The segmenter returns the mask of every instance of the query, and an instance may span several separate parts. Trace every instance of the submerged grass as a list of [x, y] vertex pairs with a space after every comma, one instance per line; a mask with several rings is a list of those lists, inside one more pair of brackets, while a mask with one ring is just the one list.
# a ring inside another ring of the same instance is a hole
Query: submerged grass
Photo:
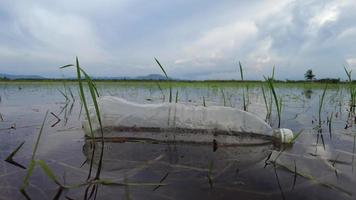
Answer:
[[213, 161], [210, 161], [208, 167], [208, 171], [207, 175], [208, 181], [209, 184], [211, 189], [213, 188], [213, 169], [214, 165]]
[[48, 113], [48, 110], [46, 113], [40, 129], [37, 137], [36, 142], [34, 146], [31, 158], [29, 164], [27, 168], [27, 172], [24, 178], [20, 187], [20, 191], [27, 199], [31, 199], [25, 190], [29, 183], [29, 180], [32, 175], [34, 169], [36, 165], [36, 155], [40, 140], [47, 117]]

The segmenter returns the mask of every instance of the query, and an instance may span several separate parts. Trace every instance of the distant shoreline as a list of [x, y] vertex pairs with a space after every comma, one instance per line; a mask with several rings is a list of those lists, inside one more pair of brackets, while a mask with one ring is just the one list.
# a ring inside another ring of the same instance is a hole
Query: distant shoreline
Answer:
[[[266, 81], [260, 80], [243, 80], [245, 81], [239, 80], [165, 80], [133, 79], [92, 79], [96, 82], [124, 82], [122, 83], [129, 82], [135, 82], [139, 83], [150, 82], [156, 83], [154, 82], [165, 82], [186, 83], [263, 83]], [[346, 84], [350, 82], [334, 79], [321, 79], [319, 80], [310, 81], [302, 80], [274, 80], [275, 83], [296, 83], [317, 84], [326, 84], [324, 83], [333, 84]], [[77, 79], [49, 79], [45, 78], [43, 79], [0, 79], [0, 83], [23, 82], [77, 82]], [[353, 80], [353, 83], [356, 83], [356, 80]]]

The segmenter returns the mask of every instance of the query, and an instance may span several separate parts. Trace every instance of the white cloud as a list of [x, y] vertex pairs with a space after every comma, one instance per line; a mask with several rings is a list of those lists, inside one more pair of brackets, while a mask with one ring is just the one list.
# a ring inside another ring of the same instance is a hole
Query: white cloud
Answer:
[[185, 49], [187, 56], [192, 58], [196, 57], [206, 59], [211, 59], [218, 60], [224, 58], [225, 53], [238, 48], [242, 47], [244, 43], [248, 40], [254, 38], [257, 32], [257, 29], [253, 21], [243, 21], [241, 22], [235, 22], [235, 23], [213, 28], [204, 33], [198, 40], [189, 45]]
[[356, 69], [356, 57], [350, 57], [352, 58], [347, 58], [346, 61], [348, 65], [355, 69]]
[[[36, 47], [42, 50], [40, 53], [46, 52], [42, 48], [48, 49], [50, 53], [48, 59], [52, 59], [56, 57], [62, 57], [70, 55], [72, 56], [77, 55], [89, 62], [94, 62], [92, 61], [100, 62], [107, 57], [106, 53], [100, 46], [101, 41], [95, 32], [95, 30], [91, 23], [86, 19], [77, 15], [71, 14], [64, 14], [53, 12], [37, 6], [33, 6], [28, 8], [25, 12], [19, 12], [18, 15], [19, 22], [24, 30], [29, 34], [28, 36], [38, 41]], [[30, 50], [36, 50], [35, 48]]]
[[339, 73], [335, 67], [346, 62], [353, 66], [356, 46], [350, 45], [356, 42], [355, 15], [356, 4], [355, 0], [331, 1], [313, 0], [309, 1], [295, 0], [267, 0], [263, 1], [253, 0], [248, 3], [237, 1], [221, 1], [212, 3], [201, 0], [193, 3], [186, 1], [174, 1], [168, 2], [161, 0], [152, 2], [120, 0], [91, 0], [84, 3], [78, 0], [48, 1], [42, 0], [5, 2], [0, 9], [0, 22], [4, 28], [0, 32], [0, 67], [2, 71], [22, 72], [24, 63], [34, 73], [40, 74], [54, 65], [68, 64], [77, 54], [91, 73], [110, 76], [141, 75], [145, 73], [160, 73], [152, 57], [157, 56], [167, 68], [171, 76], [182, 78], [231, 78], [236, 67], [236, 61], [240, 59], [246, 68], [247, 78], [261, 78], [263, 74], [268, 73], [273, 65], [277, 66], [276, 70], [282, 72], [278, 78], [303, 78], [304, 68], [315, 67], [315, 71], [322, 70], [325, 76], [335, 76]]

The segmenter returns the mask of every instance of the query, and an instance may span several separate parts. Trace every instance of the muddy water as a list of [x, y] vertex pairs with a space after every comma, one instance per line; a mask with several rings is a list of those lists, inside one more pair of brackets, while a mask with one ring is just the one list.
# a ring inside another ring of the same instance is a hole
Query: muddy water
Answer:
[[[342, 87], [331, 87], [327, 90], [325, 103], [321, 115], [322, 134], [317, 132], [319, 101], [322, 89], [317, 88], [289, 87], [277, 87], [277, 93], [283, 98], [282, 127], [291, 128], [295, 133], [303, 130], [293, 146], [280, 146], [267, 141], [258, 145], [249, 146], [219, 147], [215, 148], [213, 144], [169, 143], [161, 143], [142, 141], [105, 141], [102, 178], [112, 181], [129, 184], [127, 186], [100, 185], [97, 191], [97, 199], [253, 199], [355, 199], [354, 187], [356, 180], [354, 156], [355, 156], [355, 126], [345, 129], [348, 120], [347, 91]], [[96, 151], [94, 157], [90, 155], [92, 144], [84, 139], [80, 121], [80, 106], [75, 85], [69, 85], [75, 97], [75, 102], [67, 89], [68, 100], [57, 90], [65, 91], [62, 83], [0, 83], [0, 112], [4, 120], [0, 122], [0, 199], [26, 199], [18, 190], [27, 171], [3, 161], [23, 141], [24, 145], [13, 159], [26, 167], [31, 157], [33, 145], [46, 111], [49, 111], [36, 158], [44, 160], [63, 184], [70, 185], [85, 182], [92, 160], [95, 169], [98, 163], [100, 152]], [[176, 87], [179, 91], [179, 102], [201, 105], [205, 96], [206, 105], [222, 105], [242, 108], [242, 88], [226, 87], [220, 85], [213, 87]], [[164, 100], [162, 93], [158, 88], [135, 85], [125, 85], [112, 83], [98, 84], [100, 95], [112, 95], [122, 97], [132, 101], [143, 103], [158, 103]], [[26, 190], [32, 199], [52, 199], [57, 193], [58, 187], [37, 167], [30, 179], [30, 183]], [[266, 113], [262, 94], [259, 87], [249, 87], [250, 101], [249, 110], [264, 118]], [[85, 186], [62, 191], [60, 199], [83, 199], [85, 194]], [[273, 128], [277, 124], [275, 111], [271, 121]], [[327, 117], [333, 115], [330, 134]], [[166, 101], [169, 92], [163, 91]], [[101, 142], [97, 142], [96, 148], [100, 149]]]

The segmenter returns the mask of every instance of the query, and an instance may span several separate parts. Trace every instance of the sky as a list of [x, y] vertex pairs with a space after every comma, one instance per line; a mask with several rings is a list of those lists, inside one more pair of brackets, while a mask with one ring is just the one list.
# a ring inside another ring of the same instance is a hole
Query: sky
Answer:
[[162, 72], [154, 60], [155, 56], [165, 68], [169, 76], [184, 79], [240, 79], [238, 64], [239, 60], [244, 68], [245, 79], [261, 79], [270, 73], [275, 65], [277, 79], [303, 79], [306, 70], [312, 69], [317, 78], [337, 78], [346, 79], [344, 66], [356, 72], [356, 0], [222, 0], [218, 1], [200, 0], [97, 0], [50, 0], [0, 0], [0, 73], [32, 75], [40, 75], [48, 77], [75, 76], [71, 70], [59, 70], [60, 66], [76, 62], [74, 57], [78, 56], [81, 66], [92, 76], [139, 76]]

